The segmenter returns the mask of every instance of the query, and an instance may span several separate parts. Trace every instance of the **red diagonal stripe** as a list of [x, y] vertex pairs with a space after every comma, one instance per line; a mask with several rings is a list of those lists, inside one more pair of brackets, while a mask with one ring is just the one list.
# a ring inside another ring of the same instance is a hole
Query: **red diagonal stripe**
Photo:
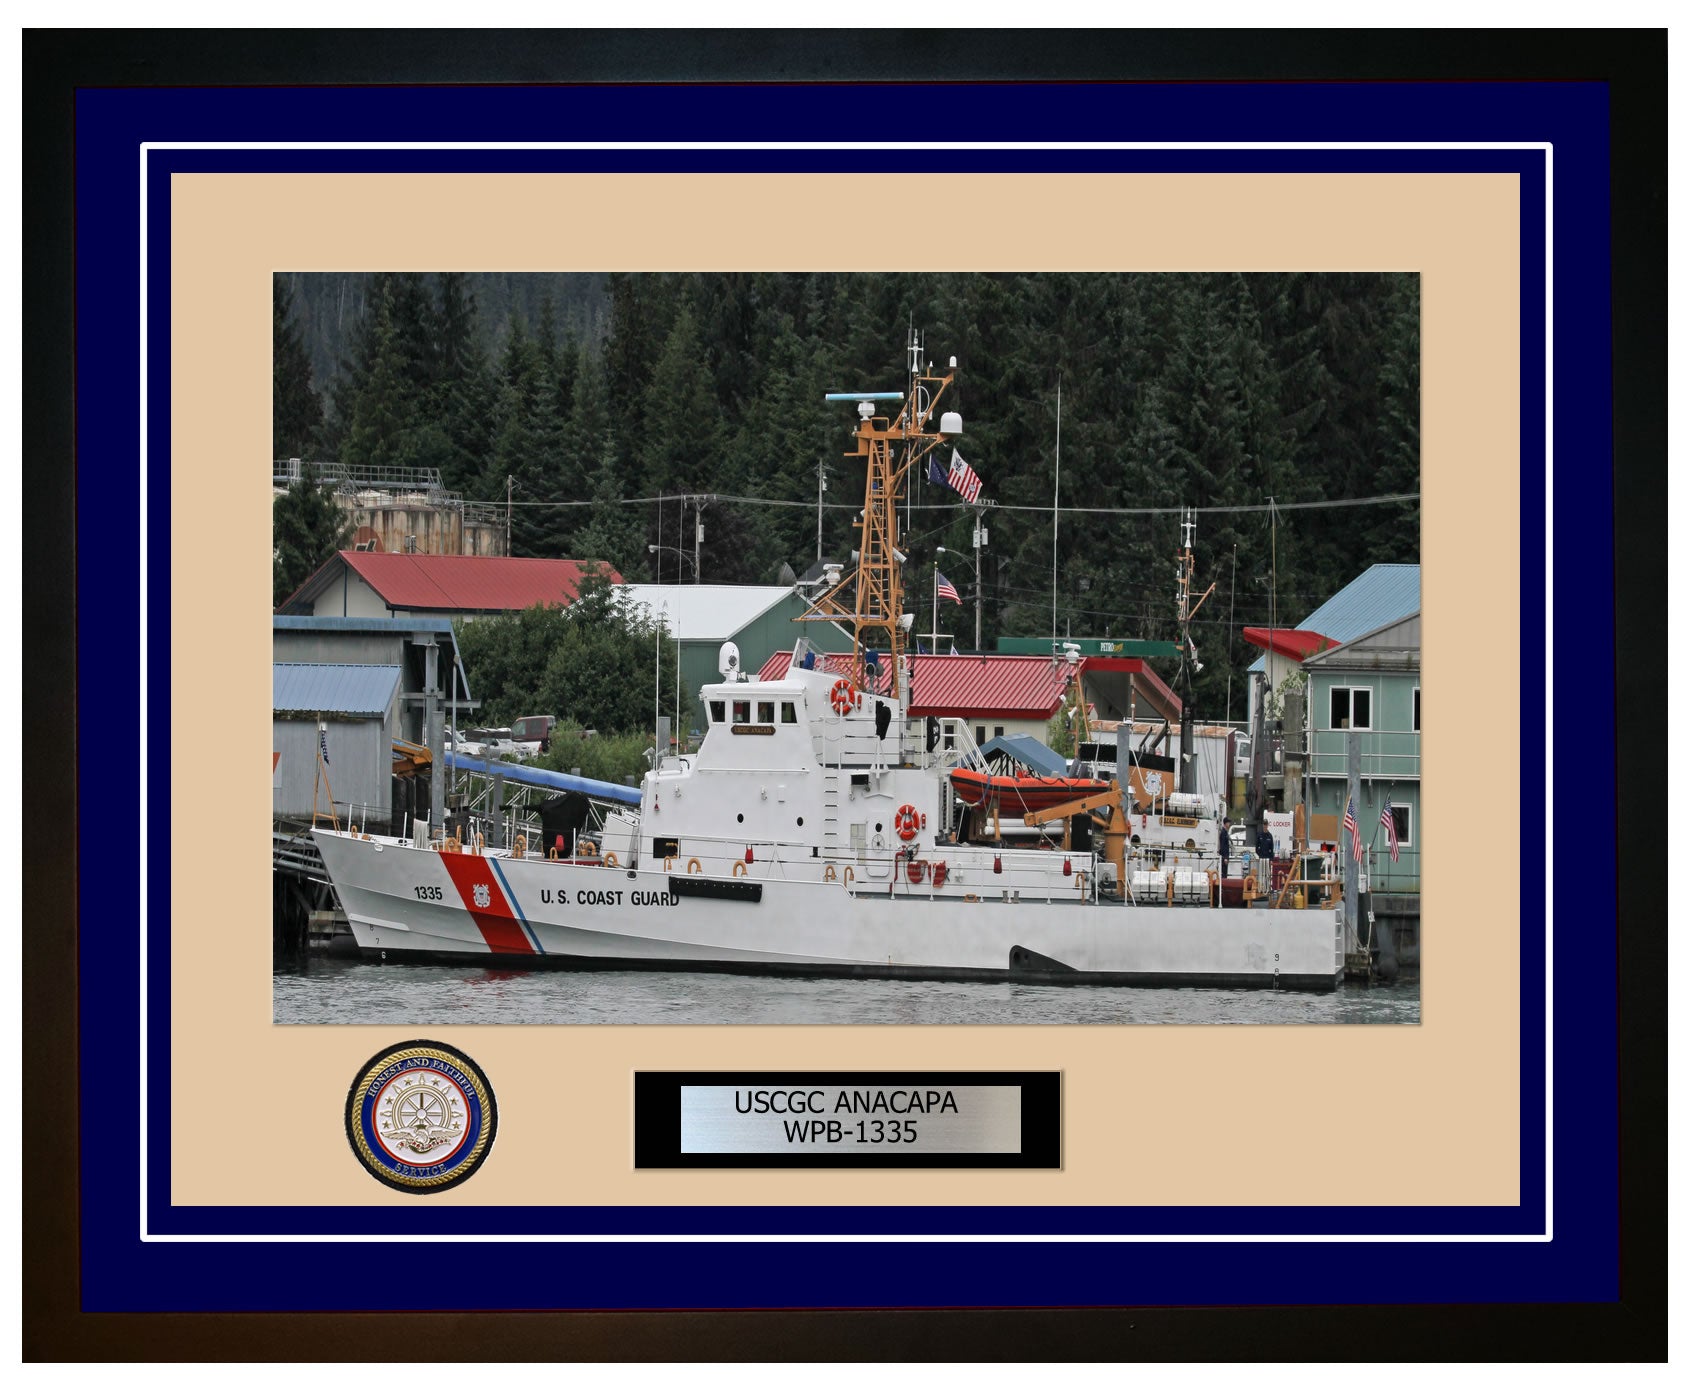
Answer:
[[[516, 919], [486, 858], [468, 853], [444, 852], [440, 856], [465, 908], [472, 917], [492, 952], [530, 954], [533, 950], [523, 928]], [[489, 905], [480, 909], [475, 902], [475, 886], [481, 884], [488, 890]]]

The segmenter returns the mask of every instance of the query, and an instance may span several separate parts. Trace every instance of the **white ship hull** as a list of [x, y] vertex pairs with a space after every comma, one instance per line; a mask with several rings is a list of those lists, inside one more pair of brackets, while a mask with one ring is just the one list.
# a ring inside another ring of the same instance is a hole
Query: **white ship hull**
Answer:
[[883, 861], [885, 878], [824, 879], [821, 863], [775, 860], [744, 870], [715, 861], [712, 874], [645, 860], [643, 870], [491, 853], [441, 852], [396, 840], [320, 831], [314, 835], [362, 953], [384, 961], [458, 962], [509, 967], [647, 968], [1062, 983], [1332, 990], [1344, 976], [1344, 924], [1338, 910], [1136, 905], [1100, 897], [1089, 887], [1024, 891], [1016, 869], [978, 890], [928, 874], [914, 885], [901, 865]]

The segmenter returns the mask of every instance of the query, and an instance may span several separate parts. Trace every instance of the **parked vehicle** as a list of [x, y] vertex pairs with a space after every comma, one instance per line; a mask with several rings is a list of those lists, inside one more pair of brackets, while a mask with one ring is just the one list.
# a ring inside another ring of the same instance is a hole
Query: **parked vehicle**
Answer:
[[446, 748], [465, 757], [491, 759], [516, 754], [516, 747], [510, 727], [493, 728], [469, 728], [460, 734], [458, 743], [451, 743], [452, 732], [445, 729], [445, 740]]
[[518, 718], [513, 722], [512, 733], [518, 754], [524, 758], [534, 758], [548, 751], [550, 744], [550, 735], [557, 720], [553, 715], [536, 715]]

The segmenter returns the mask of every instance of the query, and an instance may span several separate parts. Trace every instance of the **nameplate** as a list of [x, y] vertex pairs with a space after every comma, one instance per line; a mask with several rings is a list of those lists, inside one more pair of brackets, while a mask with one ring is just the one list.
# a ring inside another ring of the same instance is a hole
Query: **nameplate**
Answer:
[[1053, 1169], [1060, 1168], [1060, 1073], [1054, 1072], [639, 1072], [635, 1084], [636, 1160], [637, 1168], [706, 1168], [983, 1167]]
[[731, 730], [734, 735], [753, 735], [770, 736], [776, 733], [775, 726], [767, 724], [735, 724], [731, 726]]

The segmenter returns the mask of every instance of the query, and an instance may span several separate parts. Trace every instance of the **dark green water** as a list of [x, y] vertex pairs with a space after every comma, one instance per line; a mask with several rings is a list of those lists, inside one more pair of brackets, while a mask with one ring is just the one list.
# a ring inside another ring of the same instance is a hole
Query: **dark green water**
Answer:
[[503, 971], [461, 967], [386, 966], [313, 956], [274, 970], [274, 1022], [289, 1024], [780, 1024], [989, 1024], [1414, 1024], [1420, 1021], [1420, 985], [1414, 980], [1391, 986], [1349, 987], [1328, 995], [1273, 991], [1161, 990], [935, 982], [759, 977], [669, 972]]

